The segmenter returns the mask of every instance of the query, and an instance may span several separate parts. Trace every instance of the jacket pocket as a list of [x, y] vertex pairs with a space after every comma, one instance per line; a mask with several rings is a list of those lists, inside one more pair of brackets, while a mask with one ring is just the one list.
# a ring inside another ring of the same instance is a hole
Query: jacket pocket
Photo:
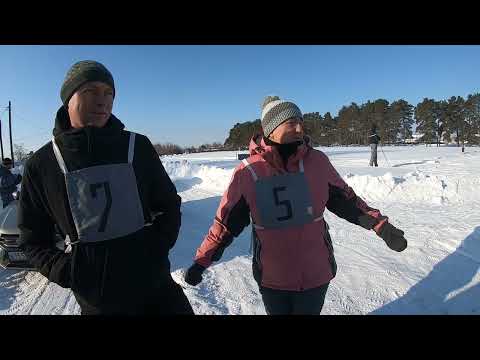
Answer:
[[72, 265], [71, 270], [72, 274], [71, 289], [83, 299], [91, 306], [100, 306], [102, 303], [102, 297], [104, 294], [106, 262], [104, 246], [75, 244], [72, 250]]

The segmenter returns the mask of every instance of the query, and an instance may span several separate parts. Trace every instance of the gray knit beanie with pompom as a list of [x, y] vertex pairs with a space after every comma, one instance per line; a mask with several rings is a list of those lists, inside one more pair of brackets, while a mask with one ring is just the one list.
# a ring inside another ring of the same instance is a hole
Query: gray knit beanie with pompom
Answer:
[[287, 120], [291, 118], [297, 118], [304, 119], [301, 112], [297, 105], [292, 102], [282, 100], [277, 96], [267, 96], [264, 100], [262, 106], [261, 123], [263, 131], [265, 137], [268, 137], [275, 129], [277, 127]]

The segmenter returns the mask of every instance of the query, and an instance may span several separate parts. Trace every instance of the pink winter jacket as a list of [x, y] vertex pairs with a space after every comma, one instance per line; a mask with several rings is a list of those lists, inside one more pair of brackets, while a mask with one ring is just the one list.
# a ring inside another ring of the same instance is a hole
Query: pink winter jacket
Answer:
[[[320, 286], [328, 282], [335, 276], [336, 268], [332, 246], [326, 223], [324, 219], [304, 225], [291, 227], [286, 229], [256, 229], [256, 243], [253, 261], [255, 278], [261, 286], [274, 289], [300, 291]], [[381, 227], [389, 219], [380, 214], [379, 210], [371, 208], [361, 199], [354, 192], [343, 180], [324, 153], [308, 145], [308, 140], [297, 149], [296, 153], [289, 158], [285, 167], [276, 148], [265, 144], [262, 136], [255, 136], [249, 144], [250, 156], [247, 160], [259, 178], [299, 171], [299, 161], [303, 158], [305, 176], [312, 197], [314, 218], [322, 217], [325, 208], [350, 222], [368, 229], [373, 229], [378, 233]], [[242, 162], [234, 171], [231, 181], [220, 202], [214, 221], [195, 256], [195, 262], [205, 267], [210, 266], [213, 261], [218, 261], [226, 248], [250, 223], [250, 215], [254, 223], [259, 224], [256, 202], [255, 183], [251, 173]]]

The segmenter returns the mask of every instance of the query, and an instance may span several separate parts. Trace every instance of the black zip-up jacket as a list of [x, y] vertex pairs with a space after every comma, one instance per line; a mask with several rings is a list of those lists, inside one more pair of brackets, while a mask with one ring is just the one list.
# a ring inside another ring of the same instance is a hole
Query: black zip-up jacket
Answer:
[[[43, 146], [27, 161], [24, 172], [19, 209], [18, 225], [21, 231], [20, 241], [27, 257], [39, 272], [62, 287], [71, 288], [80, 306], [100, 309], [120, 309], [143, 304], [166, 290], [166, 284], [172, 283], [168, 253], [176, 241], [181, 223], [181, 201], [153, 146], [146, 136], [136, 135], [133, 164], [145, 220], [152, 219], [151, 214], [164, 213], [154, 219], [153, 226], [147, 226], [133, 234], [104, 242], [73, 245], [72, 253], [65, 253], [55, 247], [55, 228], [57, 227], [62, 236], [69, 235], [73, 242], [78, 238], [68, 202], [64, 177], [54, 155], [51, 141]], [[57, 113], [53, 134], [69, 171], [105, 164], [126, 163], [128, 159], [129, 134], [119, 119], [112, 115], [104, 128], [89, 127], [78, 129], [72, 128], [67, 110], [62, 106]]]
[[381, 139], [379, 135], [375, 132], [370, 132], [369, 139], [369, 144], [378, 144]]

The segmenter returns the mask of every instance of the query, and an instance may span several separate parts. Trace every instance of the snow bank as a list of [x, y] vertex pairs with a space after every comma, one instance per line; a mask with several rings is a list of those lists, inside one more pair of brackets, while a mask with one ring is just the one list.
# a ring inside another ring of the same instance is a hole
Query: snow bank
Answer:
[[480, 201], [480, 195], [477, 189], [480, 189], [480, 177], [470, 177], [458, 178], [435, 175], [430, 175], [418, 170], [399, 177], [394, 177], [390, 172], [382, 176], [377, 176], [366, 175], [362, 176], [350, 174], [345, 175], [345, 180], [355, 191], [358, 195], [368, 201], [390, 201], [410, 203], [427, 203], [437, 205], [460, 204]]
[[[193, 182], [194, 186], [199, 187], [217, 192], [220, 190], [222, 192], [227, 188], [232, 176], [234, 169], [227, 169], [220, 167], [209, 165], [203, 165], [193, 164], [185, 160], [179, 161], [165, 161], [163, 165], [173, 182], [181, 182], [187, 180], [198, 180]], [[183, 189], [179, 189], [180, 192]]]
[[[389, 172], [381, 176], [367, 175], [354, 175], [349, 173], [344, 176], [344, 180], [351, 186], [358, 195], [368, 201], [382, 202], [427, 203], [434, 205], [462, 204], [480, 201], [480, 177], [474, 176], [461, 178], [442, 175], [430, 175], [420, 170], [401, 176], [395, 177]], [[195, 180], [191, 185], [205, 189], [209, 189], [218, 192], [222, 192], [227, 188], [234, 170], [211, 165], [195, 164], [185, 160], [173, 160], [163, 163], [166, 171], [174, 182], [182, 184], [187, 180]]]

